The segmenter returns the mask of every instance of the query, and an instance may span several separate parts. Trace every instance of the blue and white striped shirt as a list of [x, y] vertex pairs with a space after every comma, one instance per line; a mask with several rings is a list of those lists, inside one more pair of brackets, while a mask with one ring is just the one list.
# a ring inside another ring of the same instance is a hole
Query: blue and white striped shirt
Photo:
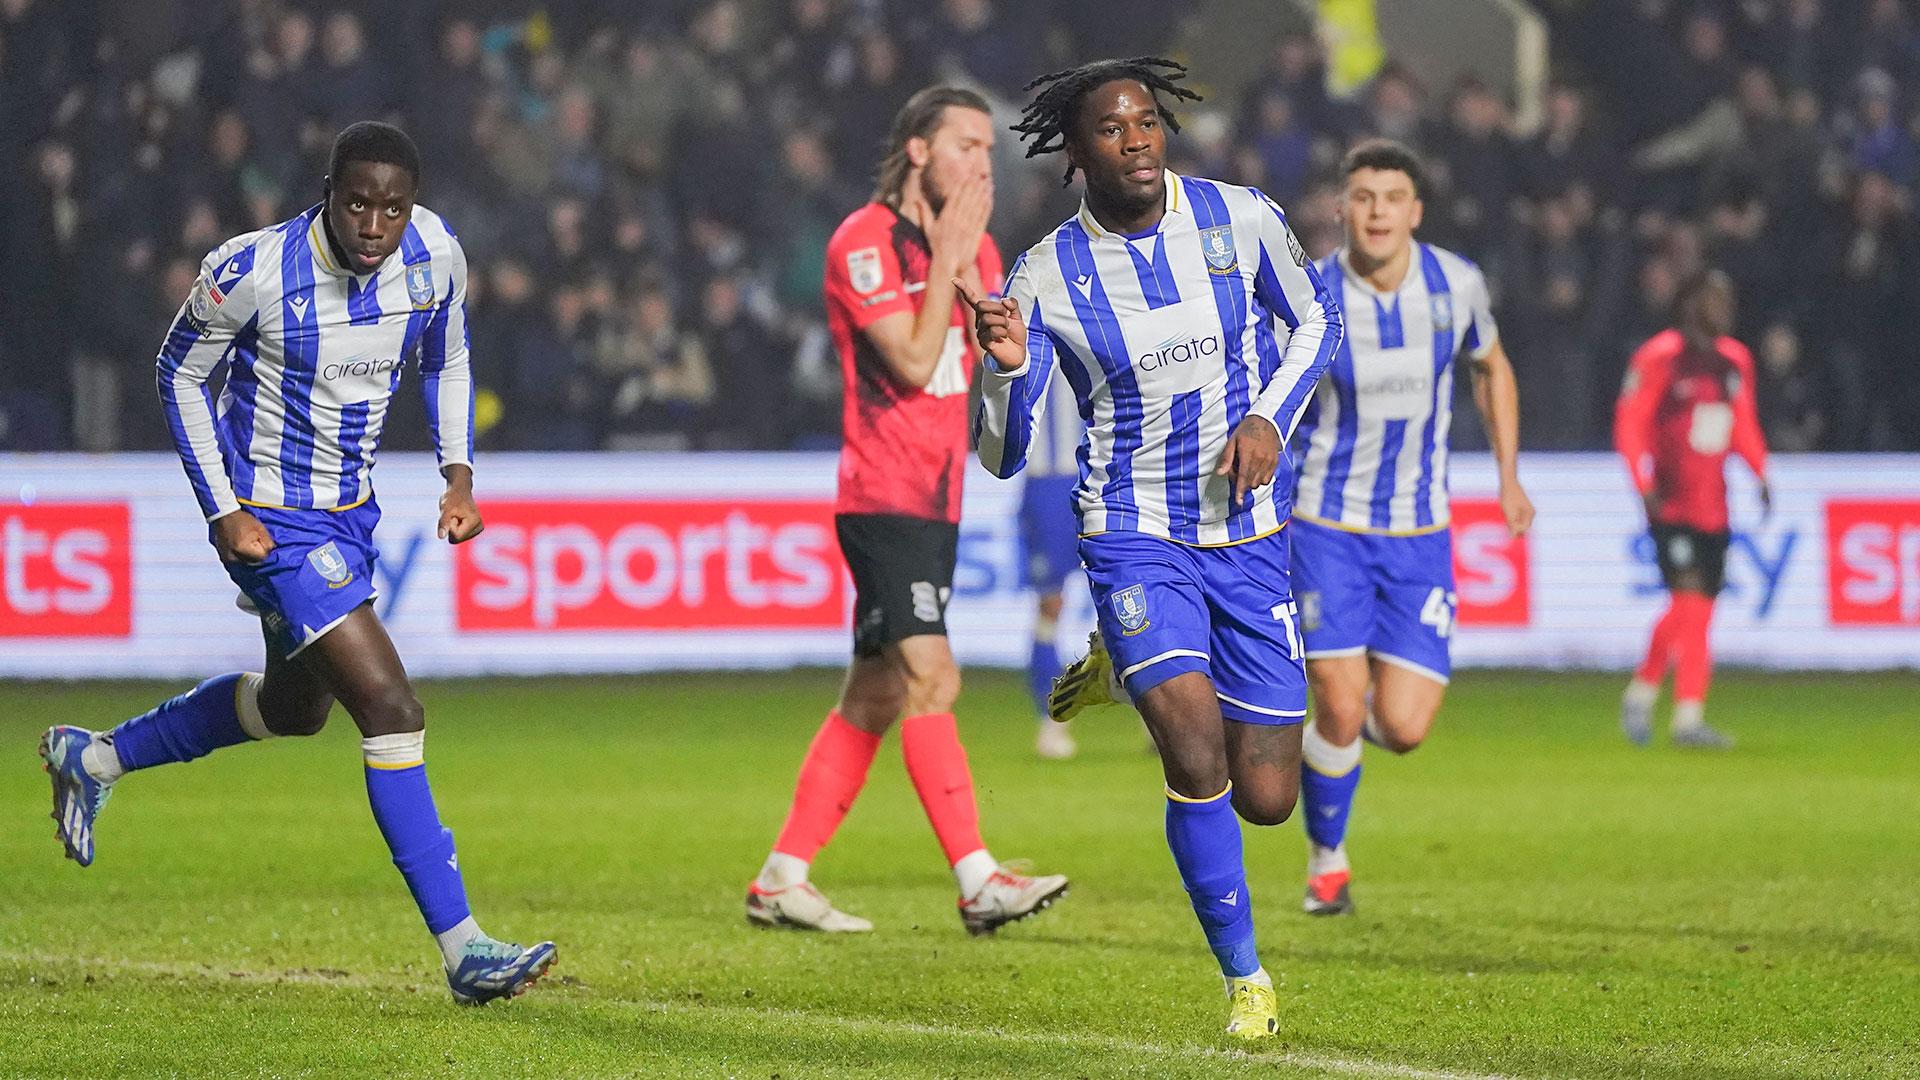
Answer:
[[1410, 536], [1448, 527], [1447, 462], [1455, 358], [1463, 351], [1476, 359], [1486, 357], [1499, 337], [1484, 276], [1469, 260], [1443, 249], [1416, 242], [1408, 272], [1395, 293], [1378, 292], [1350, 268], [1344, 248], [1321, 261], [1319, 268], [1345, 315], [1346, 336], [1313, 397], [1289, 444], [1298, 472], [1294, 512], [1299, 518], [1351, 531]]
[[[248, 505], [332, 510], [360, 504], [372, 495], [370, 476], [386, 412], [406, 362], [417, 359], [439, 460], [445, 464], [471, 463], [472, 396], [465, 311], [467, 266], [461, 245], [439, 216], [416, 205], [399, 248], [373, 275], [356, 276], [333, 259], [317, 206], [286, 223], [231, 239], [206, 257], [192, 293], [176, 317], [158, 359], [158, 387], [172, 435], [203, 512], [210, 522]], [[226, 382], [216, 409], [207, 383], [215, 367], [226, 364]]]
[[1012, 476], [1029, 458], [1056, 362], [1071, 386], [1085, 434], [1079, 448], [1075, 504], [1083, 534], [1132, 530], [1202, 547], [1235, 543], [1272, 533], [1287, 521], [1293, 478], [1284, 452], [1274, 482], [1257, 490], [1242, 505], [1230, 506], [1230, 479], [1214, 474], [1231, 431], [1250, 413], [1272, 421], [1284, 442], [1341, 339], [1340, 313], [1274, 204], [1257, 190], [1168, 173], [1166, 214], [1154, 228], [1134, 237], [1110, 233], [1085, 208], [1017, 259], [1007, 286], [1027, 321], [1027, 364], [1005, 373], [984, 363], [983, 394], [975, 424], [979, 459], [995, 476]]
[[1032, 439], [1028, 451], [1025, 472], [1029, 479], [1065, 477], [1078, 477], [1081, 473], [1080, 451], [1084, 426], [1080, 420], [1078, 403], [1073, 390], [1064, 373], [1056, 370], [1049, 382], [1046, 401], [1036, 412]]

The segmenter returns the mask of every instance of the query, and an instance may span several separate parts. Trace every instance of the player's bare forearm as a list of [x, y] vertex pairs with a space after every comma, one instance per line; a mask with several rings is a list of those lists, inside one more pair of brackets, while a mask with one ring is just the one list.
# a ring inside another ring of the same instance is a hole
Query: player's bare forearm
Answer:
[[454, 463], [443, 466], [441, 471], [448, 484], [439, 501], [440, 510], [437, 535], [453, 544], [462, 543], [480, 534], [484, 528], [472, 491], [473, 474], [470, 464]]
[[1473, 375], [1473, 399], [1487, 432], [1490, 447], [1495, 457], [1502, 483], [1517, 482], [1517, 456], [1519, 417], [1517, 385], [1510, 361], [1501, 344], [1495, 343], [1488, 356], [1472, 361], [1470, 368]]
[[918, 312], [910, 316], [903, 312], [886, 316], [869, 325], [864, 332], [896, 381], [906, 387], [921, 388], [931, 381], [946, 343], [955, 293], [948, 275], [929, 276], [922, 296], [923, 302]]
[[1473, 398], [1486, 428], [1498, 471], [1500, 504], [1510, 532], [1517, 536], [1530, 529], [1535, 511], [1519, 479], [1517, 465], [1519, 414], [1517, 384], [1511, 364], [1502, 344], [1496, 341], [1486, 356], [1472, 362], [1470, 367], [1473, 377]]

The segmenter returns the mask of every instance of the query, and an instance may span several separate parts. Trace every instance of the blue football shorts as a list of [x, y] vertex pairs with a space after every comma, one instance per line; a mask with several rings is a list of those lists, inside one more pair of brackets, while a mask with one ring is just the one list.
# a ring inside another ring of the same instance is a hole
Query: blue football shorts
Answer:
[[1209, 675], [1226, 719], [1277, 726], [1302, 722], [1307, 698], [1302, 647], [1289, 585], [1289, 547], [1284, 531], [1233, 546], [1206, 548], [1189, 546], [1142, 533], [1114, 532], [1081, 537], [1079, 551], [1087, 573], [1102, 637], [1128, 691], [1135, 698], [1176, 675], [1196, 671]]
[[1081, 566], [1078, 544], [1078, 523], [1071, 499], [1078, 480], [1076, 476], [1028, 477], [1018, 513], [1027, 586], [1042, 595], [1060, 592], [1067, 581]]
[[260, 616], [271, 649], [289, 660], [341, 622], [356, 608], [378, 596], [373, 573], [378, 556], [372, 534], [381, 514], [375, 500], [371, 498], [357, 506], [339, 511], [245, 507], [265, 527], [277, 545], [262, 564], [222, 563], [242, 594], [239, 606]]
[[1301, 624], [1308, 659], [1365, 655], [1414, 671], [1444, 684], [1450, 679], [1450, 643], [1456, 608], [1451, 533], [1445, 529], [1419, 535], [1399, 536], [1359, 533], [1295, 519], [1289, 525]]

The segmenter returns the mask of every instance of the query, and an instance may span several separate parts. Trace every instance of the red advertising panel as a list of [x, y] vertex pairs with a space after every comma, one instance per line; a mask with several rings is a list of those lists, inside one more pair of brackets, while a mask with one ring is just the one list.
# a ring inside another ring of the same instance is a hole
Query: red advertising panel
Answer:
[[846, 625], [848, 585], [832, 526], [832, 500], [719, 502], [664, 499], [487, 501], [485, 533], [455, 549], [456, 623], [461, 631], [674, 630], [737, 628], [834, 628]]
[[1920, 626], [1920, 499], [1832, 499], [1826, 503], [1828, 554], [1828, 591], [1831, 622], [1836, 625]]
[[1511, 537], [1496, 499], [1464, 499], [1455, 497], [1451, 502], [1457, 599], [1456, 618], [1462, 626], [1525, 627], [1531, 623], [1530, 552], [1527, 536]]
[[130, 514], [125, 502], [0, 504], [0, 638], [126, 637], [132, 634], [132, 592]]

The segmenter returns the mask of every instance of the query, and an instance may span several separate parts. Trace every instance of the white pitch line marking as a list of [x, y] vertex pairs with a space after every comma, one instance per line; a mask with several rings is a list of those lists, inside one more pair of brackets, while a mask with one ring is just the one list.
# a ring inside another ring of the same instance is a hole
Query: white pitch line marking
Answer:
[[[1423, 1068], [1390, 1062], [1295, 1050], [1264, 1052], [1203, 1046], [1178, 1046], [1083, 1033], [1041, 1032], [931, 1024], [878, 1018], [837, 1016], [796, 1009], [655, 1001], [607, 996], [598, 999], [608, 1003], [633, 1005], [655, 1014], [686, 1016], [729, 1016], [803, 1023], [855, 1033], [890, 1034], [972, 1040], [1105, 1052], [1146, 1057], [1213, 1060], [1241, 1064], [1273, 1064], [1357, 1076], [1391, 1078], [1395, 1080], [1518, 1080], [1505, 1074]], [[222, 982], [240, 981], [338, 987], [372, 988], [391, 987], [405, 976], [372, 976], [328, 969], [251, 970], [227, 964], [70, 957], [0, 951], [0, 961], [47, 967], [51, 970], [86, 968]]]

